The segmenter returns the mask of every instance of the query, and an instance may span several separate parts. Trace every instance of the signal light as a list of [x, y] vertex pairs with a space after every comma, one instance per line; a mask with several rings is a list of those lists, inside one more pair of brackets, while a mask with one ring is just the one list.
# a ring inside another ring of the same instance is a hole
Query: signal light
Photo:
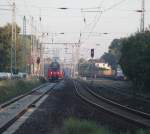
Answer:
[[91, 58], [95, 57], [94, 56], [94, 49], [91, 49]]
[[40, 57], [37, 57], [37, 64], [40, 64]]

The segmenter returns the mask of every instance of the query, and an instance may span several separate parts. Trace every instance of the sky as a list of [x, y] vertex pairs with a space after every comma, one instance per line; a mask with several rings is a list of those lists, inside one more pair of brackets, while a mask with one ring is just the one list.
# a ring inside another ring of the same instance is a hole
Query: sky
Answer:
[[[27, 33], [30, 34], [31, 32], [31, 18], [33, 17], [34, 32], [39, 35], [42, 33], [49, 33], [47, 37], [46, 35], [43, 39], [44, 42], [52, 42], [52, 37], [54, 42], [66, 42], [77, 43], [80, 38], [81, 42], [80, 56], [86, 58], [86, 59], [90, 58], [90, 49], [93, 48], [95, 49], [95, 58], [99, 58], [103, 53], [108, 51], [108, 48], [113, 39], [117, 38], [126, 37], [134, 33], [139, 29], [140, 23], [140, 13], [135, 12], [135, 10], [141, 9], [141, 4], [142, 0], [16, 0], [16, 21], [18, 25], [22, 28], [23, 22], [23, 16], [26, 16], [27, 22]], [[0, 26], [4, 26], [7, 22], [11, 22], [11, 11], [7, 11], [1, 10], [1, 8], [11, 8], [9, 7], [1, 6], [2, 5], [7, 5], [12, 3], [12, 0], [0, 0], [0, 22]], [[145, 0], [145, 6], [146, 10], [145, 15], [145, 25], [147, 28], [150, 23], [150, 0]], [[57, 46], [46, 45], [45, 47], [50, 49], [51, 48], [57, 48]], [[60, 10], [61, 7], [65, 7], [70, 9], [64, 10]], [[64, 46], [59, 46], [58, 47], [62, 49], [58, 50], [61, 51]], [[38, 20], [41, 16], [41, 22]], [[99, 12], [104, 10], [106, 12]], [[98, 12], [92, 12], [97, 10]], [[116, 6], [112, 6], [116, 4]], [[71, 48], [69, 46], [65, 46]], [[58, 34], [63, 33], [65, 34]], [[109, 34], [102, 34], [107, 33]]]

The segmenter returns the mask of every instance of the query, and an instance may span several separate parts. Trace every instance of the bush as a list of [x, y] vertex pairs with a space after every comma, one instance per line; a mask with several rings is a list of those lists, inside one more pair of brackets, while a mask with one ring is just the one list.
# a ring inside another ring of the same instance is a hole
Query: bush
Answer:
[[98, 127], [98, 125], [96, 125], [96, 123], [90, 121], [82, 120], [83, 121], [74, 118], [70, 118], [64, 122], [64, 126], [63, 131], [64, 129], [64, 134], [109, 134], [107, 129], [102, 127]]
[[140, 129], [142, 130], [138, 130], [136, 134], [150, 134], [150, 130], [146, 130]]
[[8, 80], [0, 81], [0, 103], [2, 103], [13, 98], [17, 96], [25, 93], [31, 90], [41, 84], [43, 83], [37, 79], [32, 79], [30, 80]]

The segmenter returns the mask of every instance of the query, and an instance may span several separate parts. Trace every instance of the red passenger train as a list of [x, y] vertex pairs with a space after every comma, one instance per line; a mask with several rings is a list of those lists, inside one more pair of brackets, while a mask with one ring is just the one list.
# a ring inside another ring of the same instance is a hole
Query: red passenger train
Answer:
[[55, 61], [56, 62], [53, 62], [49, 65], [47, 77], [49, 81], [54, 80], [63, 79], [64, 75], [63, 71], [62, 71], [59, 63]]

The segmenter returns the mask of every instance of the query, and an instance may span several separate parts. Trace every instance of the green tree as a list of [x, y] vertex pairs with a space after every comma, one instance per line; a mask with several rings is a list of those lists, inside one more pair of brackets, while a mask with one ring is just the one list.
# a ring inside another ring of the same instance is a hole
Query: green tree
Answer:
[[11, 40], [11, 25], [9, 24], [5, 25], [7, 26], [1, 27], [0, 28], [0, 52], [1, 50], [0, 57], [1, 57], [0, 60], [0, 71], [8, 71], [10, 68], [10, 56]]
[[[6, 26], [0, 27], [0, 71], [5, 71], [10, 72], [11, 55], [12, 36], [12, 25], [8, 23], [8, 24], [4, 25]], [[29, 46], [31, 46], [30, 41], [31, 36], [26, 36], [25, 39], [26, 44], [25, 42], [24, 44], [23, 37], [22, 35], [19, 35], [20, 31], [20, 29], [17, 25], [16, 28], [16, 58], [17, 66], [17, 70], [20, 70], [22, 67], [22, 65], [25, 65], [27, 61], [27, 58], [29, 58], [30, 54], [31, 47]], [[25, 47], [26, 47], [26, 53], [24, 56], [23, 52]], [[13, 53], [13, 60], [14, 58], [14, 51]]]
[[117, 66], [117, 62], [114, 55], [110, 53], [104, 53], [102, 57], [101, 56], [101, 60], [105, 61], [106, 62], [110, 65], [111, 65], [112, 69], [114, 69], [115, 70]]
[[131, 36], [123, 41], [122, 54], [120, 61], [121, 66], [123, 70], [123, 71], [127, 77], [135, 83], [139, 89], [146, 89], [149, 87], [150, 87], [150, 51], [150, 31], [146, 31], [143, 33], [136, 33], [136, 34]]
[[25, 72], [26, 68], [26, 64], [29, 64], [29, 62], [31, 54], [31, 37], [30, 35], [26, 35], [25, 38], [23, 35], [19, 35], [18, 37], [17, 44], [17, 69], [22, 72]]
[[114, 39], [109, 47], [109, 49], [108, 53], [104, 53], [101, 58], [101, 60], [105, 61], [106, 62], [110, 65], [111, 65], [112, 69], [116, 70], [117, 66], [119, 62], [120, 56], [121, 58], [121, 53], [122, 43], [124, 39], [122, 38], [120, 39]]
[[99, 69], [95, 66], [95, 62], [91, 62], [91, 60], [87, 61], [85, 59], [81, 58], [79, 61], [78, 67], [79, 75], [88, 77], [92, 77], [90, 76], [94, 77], [94, 74], [98, 73]]
[[78, 63], [78, 67], [79, 75], [84, 76], [88, 75], [89, 71], [89, 66], [91, 65], [87, 62], [89, 61], [87, 61], [83, 58], [81, 58]]

